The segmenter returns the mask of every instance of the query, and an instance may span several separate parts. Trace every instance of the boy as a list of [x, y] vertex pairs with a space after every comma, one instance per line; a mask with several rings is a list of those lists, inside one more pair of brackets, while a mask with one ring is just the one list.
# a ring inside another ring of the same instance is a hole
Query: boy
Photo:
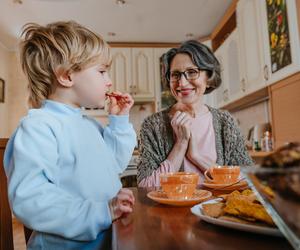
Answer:
[[24, 38], [21, 44], [21, 57], [22, 67], [29, 82], [29, 102], [33, 108], [29, 110], [28, 115], [22, 119], [17, 129], [10, 139], [5, 153], [4, 164], [8, 180], [8, 190], [10, 203], [14, 213], [26, 226], [34, 230], [28, 244], [28, 249], [99, 249], [106, 248], [108, 231], [112, 221], [133, 211], [134, 197], [130, 190], [122, 189], [118, 174], [125, 169], [131, 157], [136, 141], [136, 135], [127, 117], [134, 101], [130, 95], [117, 92], [110, 96], [109, 115], [109, 126], [103, 128], [98, 122], [81, 114], [81, 107], [100, 108], [104, 106], [106, 95], [111, 83], [107, 70], [110, 63], [109, 47], [99, 36], [86, 28], [74, 22], [55, 22], [44, 27], [36, 24], [27, 24], [23, 32]]

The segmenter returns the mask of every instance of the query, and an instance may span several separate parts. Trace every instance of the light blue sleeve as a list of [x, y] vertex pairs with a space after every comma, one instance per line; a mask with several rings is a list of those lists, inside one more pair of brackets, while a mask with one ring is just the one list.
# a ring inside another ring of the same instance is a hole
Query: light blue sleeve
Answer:
[[108, 202], [95, 201], [72, 196], [67, 192], [59, 187], [58, 173], [59, 171], [57, 163], [59, 158], [58, 151], [57, 135], [51, 122], [42, 122], [38, 119], [24, 119], [8, 146], [4, 162], [9, 181], [8, 186], [9, 198], [11, 206], [15, 215], [27, 226], [37, 231], [59, 235], [70, 239], [87, 241], [96, 239], [97, 235], [103, 230], [107, 229], [111, 224], [111, 216], [109, 210]]
[[106, 143], [110, 148], [115, 156], [118, 164], [118, 170], [117, 168], [118, 173], [122, 173], [127, 166], [132, 156], [132, 154], [137, 142], [136, 139], [136, 134], [134, 129], [131, 123], [129, 123], [129, 115], [109, 115], [109, 125], [104, 128], [103, 136]]

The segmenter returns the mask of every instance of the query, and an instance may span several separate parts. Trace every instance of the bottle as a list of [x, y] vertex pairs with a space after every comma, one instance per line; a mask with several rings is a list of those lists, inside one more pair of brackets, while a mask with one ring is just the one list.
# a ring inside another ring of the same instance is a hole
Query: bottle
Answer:
[[256, 140], [255, 139], [254, 144], [253, 150], [256, 151], [260, 151], [261, 149], [260, 144], [259, 146], [259, 141]]
[[262, 139], [261, 140], [262, 151], [268, 152], [272, 151], [273, 147], [272, 143], [272, 139], [269, 131], [265, 131], [267, 132], [264, 132], [264, 135]]

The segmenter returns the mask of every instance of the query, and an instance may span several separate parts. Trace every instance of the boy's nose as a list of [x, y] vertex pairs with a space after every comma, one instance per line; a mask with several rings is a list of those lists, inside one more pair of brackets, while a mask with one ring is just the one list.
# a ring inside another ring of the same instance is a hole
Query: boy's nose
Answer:
[[106, 84], [107, 87], [111, 87], [112, 86], [112, 82], [109, 80]]

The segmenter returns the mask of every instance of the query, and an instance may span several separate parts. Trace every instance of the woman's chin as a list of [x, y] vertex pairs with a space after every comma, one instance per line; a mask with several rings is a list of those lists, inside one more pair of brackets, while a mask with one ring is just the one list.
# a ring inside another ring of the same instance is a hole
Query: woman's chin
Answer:
[[185, 104], [189, 104], [194, 103], [196, 98], [195, 98], [194, 94], [193, 96], [180, 96], [182, 97], [178, 98], [178, 102], [179, 101]]

